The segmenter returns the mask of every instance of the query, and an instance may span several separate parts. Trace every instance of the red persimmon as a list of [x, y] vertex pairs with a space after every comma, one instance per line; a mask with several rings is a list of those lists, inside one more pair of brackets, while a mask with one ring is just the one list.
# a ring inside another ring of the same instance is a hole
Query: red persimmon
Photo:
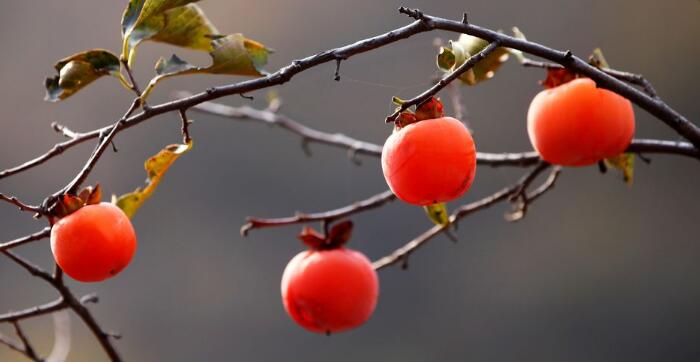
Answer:
[[421, 121], [407, 125], [394, 133], [387, 139], [382, 152], [382, 168], [385, 179], [396, 196], [407, 203], [423, 206], [452, 200], [461, 196], [469, 189], [474, 179], [476, 168], [476, 150], [471, 134], [460, 120], [449, 117], [441, 117]]
[[358, 327], [369, 319], [375, 308], [379, 292], [377, 275], [370, 262], [362, 253], [342, 247], [327, 250], [307, 250], [296, 255], [288, 264], [284, 272], [281, 285], [283, 304], [288, 315], [297, 323], [309, 331], [320, 333], [338, 332]]
[[136, 247], [136, 238], [134, 229], [129, 219], [121, 209], [111, 203], [101, 203], [93, 205], [88, 205], [61, 219], [51, 229], [51, 247], [55, 260], [64, 272], [74, 279], [84, 282], [94, 282], [101, 281], [116, 275], [128, 265], [134, 254]]
[[628, 147], [634, 134], [635, 122], [632, 106], [629, 100], [613, 92], [596, 87], [595, 82], [588, 78], [579, 78], [541, 92], [532, 100], [528, 112], [528, 132], [531, 143], [543, 159], [551, 163], [566, 166], [583, 166], [593, 164], [601, 160], [619, 155]]

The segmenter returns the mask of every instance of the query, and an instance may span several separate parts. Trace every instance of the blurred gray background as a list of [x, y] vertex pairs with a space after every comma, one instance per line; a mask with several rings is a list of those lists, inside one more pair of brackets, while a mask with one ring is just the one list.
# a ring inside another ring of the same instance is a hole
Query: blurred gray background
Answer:
[[[501, 218], [508, 207], [502, 204], [462, 221], [456, 246], [442, 236], [413, 256], [408, 271], [393, 268], [380, 272], [381, 296], [375, 315], [363, 328], [329, 337], [308, 333], [289, 321], [278, 296], [281, 273], [288, 260], [303, 248], [294, 237], [300, 227], [258, 230], [245, 240], [237, 232], [247, 215], [274, 217], [335, 208], [386, 190], [378, 160], [367, 158], [357, 167], [339, 150], [312, 144], [313, 157], [303, 155], [298, 137], [265, 126], [191, 113], [195, 148], [174, 166], [156, 193], [134, 218], [140, 246], [131, 266], [116, 278], [100, 284], [69, 283], [78, 294], [97, 291], [102, 301], [91, 309], [105, 328], [122, 332], [125, 338], [115, 343], [127, 361], [453, 361], [698, 361], [700, 357], [700, 240], [698, 236], [700, 164], [694, 159], [654, 155], [651, 166], [638, 162], [634, 187], [628, 189], [616, 173], [600, 174], [595, 167], [566, 169], [556, 188], [535, 204], [524, 221], [510, 225]], [[400, 5], [419, 7], [431, 14], [458, 19], [467, 10], [473, 23], [499, 29], [518, 25], [530, 39], [584, 56], [600, 45], [614, 67], [647, 75], [664, 99], [690, 119], [699, 122], [700, 104], [697, 100], [700, 2], [695, 0], [583, 1], [349, 1], [283, 0], [254, 2], [211, 0], [200, 3], [221, 32], [241, 32], [276, 49], [267, 69], [274, 70], [294, 59], [381, 33], [410, 22], [395, 10]], [[61, 104], [44, 103], [42, 82], [59, 58], [93, 47], [120, 50], [120, 18], [126, 0], [0, 1], [0, 80], [3, 90], [0, 100], [0, 169], [8, 168], [42, 153], [62, 138], [48, 127], [55, 120], [81, 132], [110, 124], [124, 112], [132, 97], [112, 79], [103, 79]], [[382, 120], [391, 111], [390, 96], [411, 97], [428, 87], [435, 72], [433, 38], [457, 38], [457, 34], [431, 32], [343, 62], [341, 83], [333, 81], [334, 64], [316, 67], [277, 89], [284, 102], [283, 112], [307, 125], [381, 143], [391, 131]], [[461, 89], [479, 151], [529, 151], [524, 113], [544, 74], [540, 69], [523, 69], [511, 61], [490, 81], [475, 88]], [[129, 192], [144, 181], [143, 160], [167, 144], [180, 141], [178, 116], [170, 113], [117, 135], [118, 153], [107, 153], [89, 180], [101, 182], [108, 194]], [[431, 227], [421, 209], [397, 202], [357, 217], [352, 246], [376, 260]], [[0, 181], [0, 190], [35, 203], [64, 184], [79, 170], [94, 145], [91, 141], [31, 171]], [[54, 291], [7, 260], [0, 259], [0, 313], [52, 300]], [[523, 170], [481, 168], [471, 192], [451, 206], [477, 199], [517, 179]], [[175, 53], [204, 65], [208, 56], [148, 42], [140, 48], [135, 74], [145, 84], [158, 57]], [[45, 225], [3, 203], [0, 207], [0, 240], [5, 241], [40, 229]], [[166, 101], [174, 90], [198, 90], [243, 79], [204, 76], [169, 80], [156, 90], [150, 102]], [[74, 344], [69, 361], [102, 361], [105, 355], [81, 322], [73, 317]], [[677, 139], [662, 123], [637, 109], [637, 137]], [[52, 345], [52, 318], [43, 316], [26, 323], [29, 334], [43, 353]], [[48, 240], [20, 248], [18, 252], [49, 268], [52, 262]], [[0, 362], [22, 359], [0, 345]], [[250, 103], [238, 96], [221, 100], [231, 106]], [[256, 92], [254, 106], [264, 106], [266, 91]]]

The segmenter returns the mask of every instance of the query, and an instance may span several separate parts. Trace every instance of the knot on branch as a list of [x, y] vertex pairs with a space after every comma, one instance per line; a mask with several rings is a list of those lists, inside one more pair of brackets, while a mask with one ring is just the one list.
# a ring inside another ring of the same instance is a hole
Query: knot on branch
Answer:
[[398, 11], [403, 14], [408, 15], [408, 16], [417, 20], [425, 21], [426, 19], [422, 11], [418, 9], [413, 9], [406, 7], [401, 6], [403, 7], [399, 7]]

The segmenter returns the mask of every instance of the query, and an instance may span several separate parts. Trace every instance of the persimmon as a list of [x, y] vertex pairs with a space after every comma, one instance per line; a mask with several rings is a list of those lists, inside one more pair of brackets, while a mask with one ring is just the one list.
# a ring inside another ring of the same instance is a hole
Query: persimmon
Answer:
[[385, 142], [381, 158], [383, 173], [386, 180], [391, 189], [398, 198], [408, 203], [424, 206], [456, 199], [465, 193], [470, 187], [474, 179], [476, 168], [476, 152], [473, 139], [469, 131], [461, 121], [450, 117], [440, 117], [432, 119], [428, 119], [409, 124], [397, 130]]
[[529, 137], [533, 146], [544, 160], [551, 163], [566, 166], [583, 166], [593, 164], [601, 160], [619, 155], [628, 147], [633, 137], [635, 126], [634, 112], [630, 101], [616, 93], [596, 87], [595, 82], [588, 78], [578, 78], [552, 88], [542, 91], [533, 98], [528, 111], [527, 122]]
[[137, 243], [134, 229], [129, 219], [121, 209], [112, 204], [104, 202], [85, 206], [59, 220], [53, 225], [51, 232], [51, 248], [56, 262], [67, 275], [79, 281], [86, 282], [97, 282], [115, 276], [129, 264], [135, 252]]
[[373, 313], [378, 299], [379, 289], [378, 277], [367, 257], [360, 252], [342, 246], [349, 236], [332, 237], [325, 239], [313, 230], [306, 228], [300, 237], [311, 248], [298, 254], [289, 262], [284, 271], [281, 284], [281, 289], [283, 304], [287, 313], [297, 324], [310, 331], [318, 333], [339, 332], [358, 327], [366, 322]]

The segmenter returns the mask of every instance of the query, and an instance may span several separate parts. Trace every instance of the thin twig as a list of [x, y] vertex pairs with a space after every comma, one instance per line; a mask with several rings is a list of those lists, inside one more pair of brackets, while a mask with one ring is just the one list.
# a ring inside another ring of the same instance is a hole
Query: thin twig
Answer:
[[60, 310], [68, 308], [68, 304], [61, 296], [59, 299], [40, 305], [31, 307], [20, 311], [12, 312], [0, 315], [0, 322], [12, 322], [49, 314]]
[[16, 206], [22, 211], [26, 211], [36, 213], [41, 213], [42, 211], [40, 207], [36, 206], [29, 205], [17, 199], [16, 197], [12, 196], [7, 196], [1, 193], [0, 194], [0, 200], [2, 200], [10, 203], [15, 205]]
[[0, 251], [9, 249], [23, 245], [30, 242], [39, 240], [44, 239], [50, 236], [51, 231], [51, 227], [47, 227], [42, 230], [35, 233], [6, 242], [0, 244]]
[[523, 184], [535, 179], [547, 167], [540, 167], [538, 166], [524, 176], [515, 184], [504, 188], [492, 194], [477, 201], [459, 207], [450, 217], [450, 223], [446, 225], [436, 225], [426, 231], [422, 234], [407, 243], [390, 254], [373, 262], [373, 267], [377, 270], [399, 263], [406, 263], [409, 256], [416, 250], [441, 233], [449, 230], [450, 225], [456, 224], [459, 220], [472, 213], [489, 207], [501, 201], [505, 201], [512, 195], [522, 188]]
[[248, 232], [253, 229], [282, 226], [286, 225], [299, 224], [317, 221], [323, 221], [328, 224], [336, 220], [358, 213], [380, 207], [396, 199], [395, 195], [389, 190], [366, 199], [341, 208], [319, 213], [298, 213], [294, 216], [290, 217], [271, 219], [255, 218], [251, 217], [247, 219], [247, 223], [241, 228], [241, 234], [246, 237]]
[[[601, 68], [600, 70], [607, 74], [620, 80], [622, 80], [640, 87], [652, 98], [658, 98], [658, 94], [650, 82], [642, 75], [608, 68]], [[564, 69], [563, 65], [549, 62], [537, 61], [523, 57], [520, 62], [524, 67], [534, 67], [548, 69]]]
[[34, 361], [40, 361], [42, 360], [37, 354], [20, 325], [18, 321], [15, 321], [12, 323], [16, 334], [19, 338], [23, 345], [24, 352], [26, 356]]
[[476, 64], [494, 51], [500, 46], [500, 42], [498, 39], [494, 39], [483, 49], [469, 58], [462, 64], [431, 87], [414, 98], [404, 101], [397, 109], [397, 110], [386, 118], [387, 123], [393, 122], [396, 120], [400, 113], [412, 106], [418, 106], [429, 99], [468, 70], [472, 69]]

